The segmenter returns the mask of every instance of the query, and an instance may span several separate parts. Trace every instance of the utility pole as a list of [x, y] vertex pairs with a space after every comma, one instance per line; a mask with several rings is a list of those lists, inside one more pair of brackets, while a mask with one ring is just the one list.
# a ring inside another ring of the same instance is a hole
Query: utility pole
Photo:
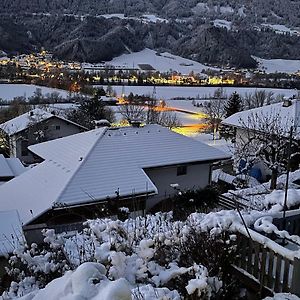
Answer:
[[[287, 155], [288, 155], [287, 166], [286, 180], [285, 189], [284, 201], [283, 214], [283, 230], [286, 230], [286, 214], [287, 206], [288, 190], [289, 178], [290, 168], [291, 154], [291, 150], [293, 134], [293, 126], [291, 126], [289, 136], [288, 152]], [[285, 240], [283, 237], [282, 243], [283, 245], [285, 244]]]

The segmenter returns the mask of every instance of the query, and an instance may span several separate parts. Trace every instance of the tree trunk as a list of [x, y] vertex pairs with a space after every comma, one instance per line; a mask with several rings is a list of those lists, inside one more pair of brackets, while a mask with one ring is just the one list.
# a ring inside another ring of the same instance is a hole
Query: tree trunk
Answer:
[[276, 169], [272, 169], [271, 179], [270, 188], [272, 190], [276, 189], [278, 174], [278, 170]]

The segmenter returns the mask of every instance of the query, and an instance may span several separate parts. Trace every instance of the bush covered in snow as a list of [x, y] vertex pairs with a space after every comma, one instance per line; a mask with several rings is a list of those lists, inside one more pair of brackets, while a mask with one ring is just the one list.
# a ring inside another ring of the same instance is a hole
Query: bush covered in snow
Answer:
[[[234, 298], [236, 283], [229, 275], [228, 268], [236, 256], [236, 236], [232, 233], [240, 223], [237, 213], [233, 211], [222, 211], [217, 213], [204, 214], [196, 213], [191, 215], [184, 221], [174, 221], [171, 213], [151, 215], [134, 219], [128, 219], [123, 222], [119, 220], [103, 219], [91, 220], [87, 222], [88, 227], [82, 232], [72, 236], [64, 234], [56, 235], [53, 230], [44, 231], [45, 243], [42, 249], [33, 245], [28, 249], [16, 250], [10, 260], [11, 266], [9, 271], [13, 279], [10, 287], [3, 295], [3, 299], [14, 299], [24, 295], [32, 295], [25, 300], [40, 299], [37, 295], [42, 295], [56, 286], [57, 298], [46, 299], [101, 299], [94, 296], [103, 295], [107, 287], [109, 296], [109, 286], [122, 285], [124, 289], [130, 288], [132, 299], [150, 299], [153, 294], [166, 296], [155, 299], [213, 299], [218, 299], [226, 297]], [[83, 296], [80, 291], [87, 288], [92, 294]], [[251, 215], [245, 217], [246, 223], [254, 223]], [[79, 274], [85, 274], [83, 279], [79, 280]], [[128, 299], [118, 297], [102, 299]]]
[[[179, 191], [171, 200], [174, 219], [181, 220], [185, 220], [191, 213], [196, 212], [201, 212], [206, 213], [217, 206], [218, 196], [218, 191], [213, 187], [209, 186], [203, 189], [193, 190]], [[170, 199], [167, 200], [170, 202]]]

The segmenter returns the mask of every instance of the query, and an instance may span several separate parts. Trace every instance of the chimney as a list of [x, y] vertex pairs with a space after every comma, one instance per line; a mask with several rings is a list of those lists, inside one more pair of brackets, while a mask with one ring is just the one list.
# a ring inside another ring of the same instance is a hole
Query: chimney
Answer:
[[140, 120], [131, 120], [130, 123], [132, 127], [136, 128], [140, 128], [142, 123]]
[[287, 98], [284, 98], [284, 100], [282, 106], [283, 107], [289, 107], [293, 104], [292, 103], [291, 99]]
[[294, 126], [297, 127], [295, 128], [300, 127], [300, 99], [296, 99], [295, 102], [295, 113]]
[[94, 121], [95, 127], [96, 128], [106, 127], [110, 127], [111, 125], [111, 124], [108, 120], [104, 119], [100, 119], [102, 120], [96, 120]]

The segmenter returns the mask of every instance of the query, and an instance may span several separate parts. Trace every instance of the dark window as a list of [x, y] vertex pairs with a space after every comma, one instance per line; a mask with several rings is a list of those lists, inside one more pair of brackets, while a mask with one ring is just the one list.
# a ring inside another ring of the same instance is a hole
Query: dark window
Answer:
[[181, 166], [177, 167], [177, 176], [186, 175], [187, 173], [187, 166]]
[[56, 130], [60, 130], [60, 126], [58, 124], [56, 127]]
[[28, 156], [28, 147], [27, 149], [28, 145], [28, 141], [26, 140], [22, 140], [21, 143], [21, 155], [24, 156]]

